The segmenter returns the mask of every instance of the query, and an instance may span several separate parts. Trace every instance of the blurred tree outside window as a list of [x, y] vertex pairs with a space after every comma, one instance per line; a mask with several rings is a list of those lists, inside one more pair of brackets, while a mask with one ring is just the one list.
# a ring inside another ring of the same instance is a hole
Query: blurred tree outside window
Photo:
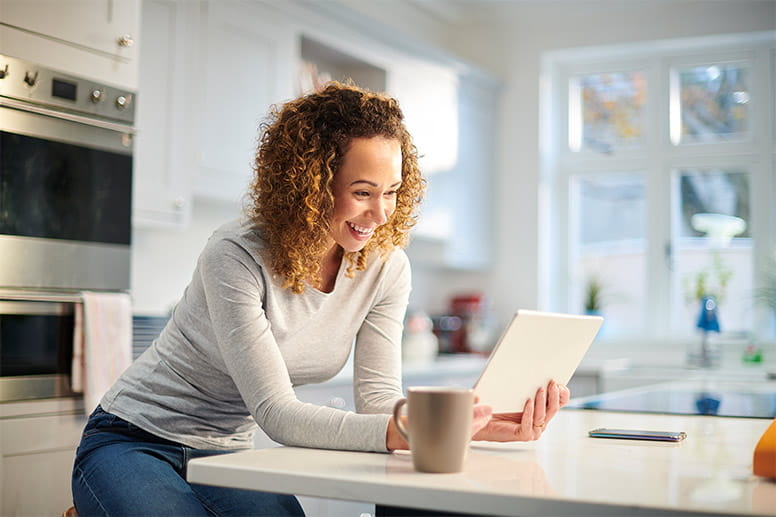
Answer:
[[643, 131], [644, 108], [646, 100], [646, 80], [643, 72], [614, 72], [579, 76], [572, 80], [570, 91], [571, 114], [573, 127], [570, 128], [570, 145], [573, 150], [578, 150], [582, 147], [603, 153], [610, 153], [617, 147], [637, 146], [643, 144]]
[[740, 140], [746, 137], [749, 129], [749, 110], [751, 106], [749, 88], [749, 67], [739, 64], [711, 63], [706, 65], [674, 69], [673, 73], [674, 81], [679, 83], [673, 85], [673, 94], [679, 96], [679, 111], [680, 135], [672, 134], [673, 143], [714, 142], [733, 140]]

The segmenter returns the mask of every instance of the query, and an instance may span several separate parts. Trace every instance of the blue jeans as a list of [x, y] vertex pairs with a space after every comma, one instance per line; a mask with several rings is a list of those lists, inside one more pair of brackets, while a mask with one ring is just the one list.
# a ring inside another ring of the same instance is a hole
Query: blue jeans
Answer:
[[294, 496], [193, 484], [189, 484], [185, 479], [188, 460], [230, 451], [195, 449], [157, 437], [118, 417], [106, 412], [99, 405], [89, 418], [76, 454], [72, 478], [73, 502], [80, 517], [96, 515], [125, 516], [303, 516], [304, 512]]

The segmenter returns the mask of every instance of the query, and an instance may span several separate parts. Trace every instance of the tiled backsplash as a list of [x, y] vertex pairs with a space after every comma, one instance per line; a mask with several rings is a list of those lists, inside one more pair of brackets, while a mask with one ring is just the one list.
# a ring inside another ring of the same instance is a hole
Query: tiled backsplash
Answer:
[[169, 319], [169, 316], [139, 316], [135, 315], [133, 319], [132, 350], [133, 360], [136, 359], [152, 344], [153, 340], [157, 338]]

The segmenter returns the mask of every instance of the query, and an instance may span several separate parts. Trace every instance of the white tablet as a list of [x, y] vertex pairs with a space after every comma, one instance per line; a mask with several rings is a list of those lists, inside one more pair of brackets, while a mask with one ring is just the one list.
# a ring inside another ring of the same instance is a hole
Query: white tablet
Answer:
[[517, 312], [492, 351], [484, 369], [474, 387], [475, 394], [480, 397], [479, 403], [490, 405], [495, 413], [512, 412], [521, 412], [527, 399], [533, 399], [539, 387], [546, 386], [552, 379], [561, 384], [567, 384], [601, 327], [604, 318], [597, 316], [586, 316], [522, 310]]

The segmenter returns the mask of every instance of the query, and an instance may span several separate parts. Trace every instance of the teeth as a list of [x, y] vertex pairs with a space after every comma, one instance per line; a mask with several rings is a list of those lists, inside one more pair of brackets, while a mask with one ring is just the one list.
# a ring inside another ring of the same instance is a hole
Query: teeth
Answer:
[[353, 230], [362, 235], [368, 235], [374, 232], [372, 228], [364, 227], [356, 225], [353, 223], [348, 222], [348, 224]]

